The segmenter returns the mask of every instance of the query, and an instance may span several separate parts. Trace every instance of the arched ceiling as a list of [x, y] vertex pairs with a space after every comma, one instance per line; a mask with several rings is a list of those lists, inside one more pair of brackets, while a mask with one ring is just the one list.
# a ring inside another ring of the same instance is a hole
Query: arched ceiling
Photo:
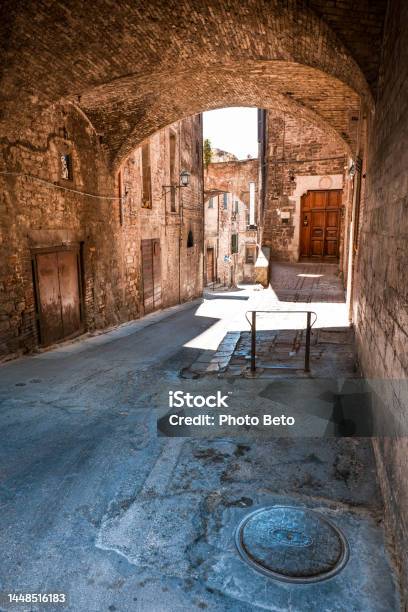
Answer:
[[299, 113], [335, 133], [353, 150], [355, 142], [356, 125], [361, 99], [367, 107], [372, 105], [372, 95], [363, 71], [340, 38], [322, 17], [308, 7], [312, 2], [272, 0], [96, 0], [92, 3], [76, 0], [65, 3], [52, 0], [4, 0], [1, 17], [3, 61], [0, 86], [1, 130], [17, 138], [32, 123], [43, 109], [63, 99], [71, 100], [88, 116], [108, 148], [112, 165], [116, 165], [131, 149], [156, 130], [179, 118], [207, 109], [238, 104], [282, 109]]

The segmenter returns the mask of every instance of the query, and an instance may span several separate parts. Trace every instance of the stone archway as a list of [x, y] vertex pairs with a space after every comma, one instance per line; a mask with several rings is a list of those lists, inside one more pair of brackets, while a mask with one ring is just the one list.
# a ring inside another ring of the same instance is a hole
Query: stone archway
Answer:
[[76, 0], [67, 7], [59, 4], [6, 2], [3, 25], [7, 39], [5, 52], [6, 63], [0, 88], [3, 95], [2, 128], [9, 139], [21, 139], [41, 110], [62, 99], [73, 101], [90, 119], [109, 151], [110, 162], [114, 166], [147, 136], [175, 120], [202, 110], [236, 104], [291, 109], [332, 129], [353, 149], [355, 145], [355, 124], [350, 123], [357, 113], [361, 101], [371, 106], [372, 96], [364, 74], [337, 34], [306, 3], [256, 0], [245, 3], [233, 0], [227, 4], [209, 0], [199, 3], [152, 0], [131, 5], [123, 0], [112, 5], [106, 0], [98, 0], [90, 16], [84, 2]]

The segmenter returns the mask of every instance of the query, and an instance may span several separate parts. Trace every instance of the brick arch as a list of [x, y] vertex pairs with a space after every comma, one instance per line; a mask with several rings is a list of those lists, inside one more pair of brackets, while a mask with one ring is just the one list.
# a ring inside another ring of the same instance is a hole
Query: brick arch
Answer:
[[[81, 99], [81, 104], [97, 129], [104, 134], [109, 145], [113, 166], [119, 165], [135, 146], [156, 131], [177, 120], [202, 111], [231, 106], [247, 106], [276, 109], [289, 114], [300, 116], [321, 128], [351, 155], [356, 141], [357, 125], [355, 118], [359, 116], [360, 98], [356, 93], [339, 81], [335, 81], [320, 71], [295, 64], [282, 63], [270, 63], [249, 67], [238, 74], [231, 68], [223, 68], [197, 73], [187, 79], [184, 75], [172, 75], [170, 80], [164, 74], [154, 90], [151, 86], [147, 100], [139, 81], [116, 83], [114, 96], [105, 98], [104, 87], [86, 94]], [[107, 125], [104, 118], [114, 112], [118, 120]], [[284, 94], [291, 87], [291, 97]], [[103, 98], [107, 100], [104, 106], [100, 104]], [[128, 92], [126, 97], [122, 88]], [[342, 106], [340, 113], [338, 105]]]
[[27, 3], [5, 0], [2, 26], [5, 30], [6, 60], [0, 90], [7, 94], [0, 102], [3, 109], [2, 120], [5, 131], [17, 133], [27, 126], [38, 111], [62, 99], [75, 99], [78, 106], [88, 115], [110, 150], [111, 162], [115, 165], [128, 150], [161, 126], [197, 110], [236, 103], [263, 106], [276, 102], [272, 92], [291, 98], [304, 113], [313, 112], [327, 122], [350, 144], [353, 140], [347, 126], [349, 112], [356, 112], [358, 97], [371, 104], [371, 95], [363, 73], [338, 37], [321, 18], [297, 0], [231, 0], [224, 2], [217, 0], [167, 0], [143, 0], [139, 2], [96, 0], [91, 13], [84, 0], [73, 0], [68, 5], [35, 0]]

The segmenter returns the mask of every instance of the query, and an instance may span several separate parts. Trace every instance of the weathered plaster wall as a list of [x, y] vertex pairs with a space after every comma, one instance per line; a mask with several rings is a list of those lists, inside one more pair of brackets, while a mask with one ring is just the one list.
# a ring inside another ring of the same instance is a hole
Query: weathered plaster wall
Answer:
[[[257, 216], [257, 209], [259, 169], [258, 159], [251, 159], [239, 161], [217, 162], [209, 164], [204, 174], [206, 196], [205, 209], [205, 232], [206, 248], [211, 247], [215, 249], [217, 264], [217, 276], [220, 282], [225, 284], [254, 281], [254, 265], [246, 263], [246, 251], [247, 245], [257, 245], [257, 229], [248, 229], [249, 203], [249, 182], [255, 182], [255, 220]], [[231, 234], [238, 234], [238, 252], [233, 255], [231, 251]], [[212, 190], [216, 194], [213, 198], [213, 208], [209, 206], [209, 196]], [[227, 193], [227, 208], [224, 208], [224, 197], [222, 192], [218, 196], [218, 191]], [[224, 262], [224, 256], [231, 257], [231, 262]]]
[[390, 5], [386, 24], [379, 93], [375, 114], [369, 125], [368, 152], [364, 209], [356, 265], [356, 284], [354, 294], [354, 317], [361, 364], [366, 378], [382, 379], [382, 384], [376, 383], [375, 416], [381, 432], [394, 425], [401, 438], [379, 437], [374, 440], [386, 505], [388, 525], [395, 537], [405, 589], [405, 605], [408, 606], [408, 405], [408, 285], [407, 281], [408, 259], [408, 150], [406, 145], [408, 139], [408, 4], [403, 0], [393, 0]]

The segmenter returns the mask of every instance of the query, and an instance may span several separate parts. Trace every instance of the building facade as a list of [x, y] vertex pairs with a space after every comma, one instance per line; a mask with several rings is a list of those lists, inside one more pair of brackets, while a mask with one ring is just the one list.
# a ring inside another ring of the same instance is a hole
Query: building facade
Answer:
[[205, 210], [204, 215], [205, 237], [205, 279], [207, 285], [218, 282], [227, 286], [234, 285], [240, 282], [254, 282], [258, 240], [258, 160], [253, 158], [248, 160], [210, 163], [205, 171]]
[[[166, 307], [195, 298], [202, 294], [203, 280], [203, 217], [202, 130], [201, 115], [196, 115], [173, 124], [155, 134], [127, 158], [118, 174], [118, 189], [123, 198], [121, 217], [121, 248], [126, 259], [126, 274], [129, 279], [137, 279], [128, 300], [133, 301], [137, 316], [162, 307]], [[179, 187], [181, 171], [189, 171], [189, 186]]]
[[[0, 221], [1, 226], [0, 259], [0, 356], [13, 356], [89, 331], [100, 329], [137, 318], [155, 309], [191, 299], [201, 294], [203, 273], [202, 127], [200, 115], [190, 117], [158, 132], [129, 155], [117, 172], [112, 171], [103, 140], [83, 114], [71, 103], [56, 105], [43, 112], [29, 147], [22, 140], [5, 152], [4, 162], [15, 171], [1, 176]], [[189, 171], [189, 185], [178, 189], [180, 170]]]
[[295, 261], [306, 259], [339, 262], [345, 277], [347, 273], [347, 241], [345, 235], [346, 219], [350, 206], [350, 183], [346, 171], [348, 160], [345, 147], [334, 136], [301, 118], [269, 110], [260, 112], [260, 129], [262, 181], [261, 199], [264, 213], [263, 234], [262, 243], [270, 249], [272, 259]]

